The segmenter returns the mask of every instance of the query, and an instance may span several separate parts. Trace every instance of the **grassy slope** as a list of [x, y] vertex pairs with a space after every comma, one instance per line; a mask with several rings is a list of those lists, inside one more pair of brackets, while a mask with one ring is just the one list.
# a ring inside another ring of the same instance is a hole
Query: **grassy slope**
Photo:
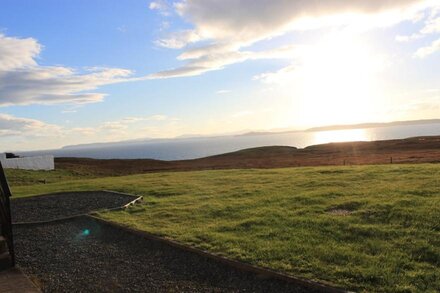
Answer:
[[[22, 196], [57, 191], [100, 189], [111, 189], [143, 195], [146, 203], [121, 212], [102, 213], [102, 217], [167, 237], [226, 256], [262, 266], [360, 291], [401, 292], [407, 291], [434, 292], [440, 289], [440, 165], [426, 164], [422, 165], [396, 165], [341, 167], [318, 167], [258, 170], [233, 170], [156, 173], [118, 177], [63, 181], [58, 183], [12, 186], [14, 196]], [[326, 212], [334, 208], [349, 210], [353, 213], [345, 216], [336, 215]], [[33, 177], [48, 176], [41, 172], [35, 172]], [[9, 173], [10, 178], [18, 174]]]

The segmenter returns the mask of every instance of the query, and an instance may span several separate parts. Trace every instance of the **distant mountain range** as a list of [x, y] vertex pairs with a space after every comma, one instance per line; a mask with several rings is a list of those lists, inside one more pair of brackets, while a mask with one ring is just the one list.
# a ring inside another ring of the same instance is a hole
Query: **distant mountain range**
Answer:
[[135, 145], [148, 143], [167, 142], [177, 140], [190, 140], [214, 138], [233, 136], [251, 136], [266, 135], [290, 133], [305, 132], [330, 131], [335, 130], [357, 129], [368, 128], [374, 128], [404, 125], [436, 124], [440, 123], [440, 119], [425, 119], [423, 120], [399, 121], [380, 123], [367, 123], [344, 125], [336, 125], [317, 127], [301, 130], [294, 130], [290, 129], [286, 130], [260, 131], [252, 131], [239, 133], [230, 133], [218, 135], [197, 135], [199, 134], [184, 135], [173, 138], [144, 138], [140, 139], [115, 142], [91, 143], [87, 144], [71, 145], [65, 146], [61, 149], [67, 150], [71, 149], [74, 150], [95, 148], [123, 146]]
[[155, 139], [149, 138], [142, 138], [144, 139], [129, 140], [116, 142], [112, 142], [92, 143], [73, 145], [68, 145], [61, 148], [62, 149], [83, 149], [94, 148], [110, 146], [118, 146], [135, 145], [140, 143], [144, 143]]
[[356, 129], [375, 128], [384, 127], [399, 126], [410, 125], [433, 124], [440, 124], [440, 119], [424, 119], [422, 120], [396, 121], [390, 122], [365, 123], [344, 125], [337, 125], [323, 126], [310, 128], [303, 130], [295, 130], [273, 131], [265, 131], [257, 132], [259, 131], [248, 132], [240, 135], [242, 136], [261, 135], [279, 134], [284, 133], [309, 132], [326, 131], [341, 130]]
[[375, 128], [382, 127], [397, 126], [410, 125], [431, 124], [435, 124], [440, 123], [440, 119], [425, 119], [423, 120], [398, 121], [383, 123], [365, 123], [349, 125], [338, 125], [318, 127], [307, 129], [306, 131], [310, 132], [319, 131], [339, 130], [350, 129]]

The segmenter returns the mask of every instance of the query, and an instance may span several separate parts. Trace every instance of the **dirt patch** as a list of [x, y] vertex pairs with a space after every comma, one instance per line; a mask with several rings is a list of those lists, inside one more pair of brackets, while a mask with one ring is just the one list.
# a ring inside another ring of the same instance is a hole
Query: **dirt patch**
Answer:
[[339, 216], [347, 216], [352, 214], [353, 212], [348, 210], [342, 209], [330, 209], [332, 210], [328, 210], [327, 212], [332, 215]]

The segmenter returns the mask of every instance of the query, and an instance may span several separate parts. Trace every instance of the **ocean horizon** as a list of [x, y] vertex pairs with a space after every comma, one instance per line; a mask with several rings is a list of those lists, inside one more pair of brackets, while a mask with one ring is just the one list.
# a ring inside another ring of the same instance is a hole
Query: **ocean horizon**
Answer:
[[296, 132], [255, 134], [212, 137], [202, 137], [144, 141], [127, 143], [114, 146], [109, 145], [72, 147], [53, 150], [47, 150], [24, 152], [17, 152], [20, 156], [43, 155], [51, 154], [57, 157], [78, 157], [100, 159], [146, 159], [169, 160], [181, 160], [198, 158], [226, 153], [248, 148], [277, 145], [304, 148], [308, 146], [334, 142], [357, 141], [369, 141], [395, 139], [401, 139], [410, 137], [440, 135], [440, 122], [431, 124], [403, 125], [353, 129], [317, 131], [304, 131]]

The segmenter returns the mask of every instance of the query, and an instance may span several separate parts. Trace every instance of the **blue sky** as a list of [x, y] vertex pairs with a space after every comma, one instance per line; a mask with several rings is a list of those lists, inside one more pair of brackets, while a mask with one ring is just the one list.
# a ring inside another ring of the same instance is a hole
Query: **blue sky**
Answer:
[[364, 122], [440, 118], [440, 6], [434, 1], [401, 0], [397, 1], [329, 1], [324, 4], [300, 1], [189, 0], [185, 1], [51, 0], [2, 0], [0, 4], [0, 141], [4, 150], [24, 150], [60, 147], [67, 144], [158, 137], [174, 137], [186, 134], [212, 135], [253, 130], [298, 129], [320, 125]]

